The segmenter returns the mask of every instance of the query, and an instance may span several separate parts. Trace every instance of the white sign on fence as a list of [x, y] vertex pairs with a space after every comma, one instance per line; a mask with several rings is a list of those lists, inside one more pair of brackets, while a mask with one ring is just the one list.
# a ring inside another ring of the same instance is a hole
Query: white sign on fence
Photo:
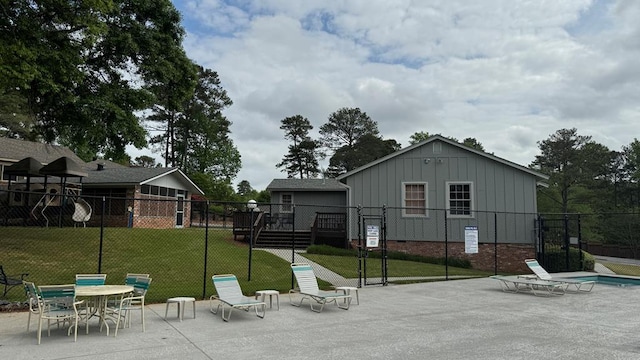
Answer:
[[472, 254], [478, 253], [478, 226], [465, 226], [465, 253]]
[[367, 225], [367, 230], [366, 243], [368, 248], [378, 247], [379, 243], [379, 226], [373, 225]]

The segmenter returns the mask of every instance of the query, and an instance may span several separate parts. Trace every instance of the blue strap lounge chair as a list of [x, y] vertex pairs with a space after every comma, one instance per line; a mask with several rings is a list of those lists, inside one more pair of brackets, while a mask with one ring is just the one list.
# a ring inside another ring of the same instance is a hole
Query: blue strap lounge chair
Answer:
[[508, 276], [495, 275], [490, 278], [500, 281], [501, 288], [505, 292], [517, 293], [524, 292], [532, 293], [537, 296], [544, 296], [565, 295], [568, 284], [559, 281], [543, 280], [535, 278], [525, 277], [516, 275]]
[[[308, 264], [304, 263], [292, 263], [291, 267], [298, 286], [298, 290], [293, 289], [289, 291], [290, 301], [293, 306], [301, 306], [304, 300], [309, 299], [311, 310], [315, 312], [321, 312], [323, 309], [326, 303], [334, 302], [340, 309], [348, 310], [351, 300], [351, 296], [348, 294], [343, 294], [334, 292], [322, 291], [319, 288], [315, 274], [312, 267]], [[291, 294], [298, 292], [303, 296], [298, 305], [291, 300]], [[321, 306], [317, 307], [314, 307], [314, 303]]]
[[[242, 291], [235, 275], [231, 274], [225, 274], [221, 275], [215, 275], [211, 277], [217, 294], [210, 297], [210, 311], [215, 314], [222, 308], [221, 317], [226, 322], [229, 320], [233, 309], [241, 309], [248, 310], [253, 307], [257, 316], [264, 319], [266, 307], [266, 303], [244, 295]], [[225, 317], [225, 306], [229, 306], [229, 312]], [[214, 311], [214, 304], [217, 300], [217, 305]]]
[[576, 279], [564, 278], [558, 277], [554, 277], [550, 274], [540, 265], [536, 259], [526, 259], [525, 262], [530, 269], [534, 272], [536, 278], [543, 280], [550, 280], [562, 282], [568, 284], [572, 291], [577, 292], [590, 292], [593, 288], [595, 284], [595, 281], [587, 281]]

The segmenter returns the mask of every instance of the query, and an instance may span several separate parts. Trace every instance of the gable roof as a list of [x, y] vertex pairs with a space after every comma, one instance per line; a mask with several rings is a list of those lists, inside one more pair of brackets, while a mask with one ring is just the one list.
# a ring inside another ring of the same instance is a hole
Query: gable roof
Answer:
[[266, 190], [271, 191], [346, 191], [347, 189], [346, 185], [342, 184], [338, 180], [330, 178], [322, 179], [290, 179], [275, 179], [267, 186]]
[[203, 191], [185, 175], [182, 171], [177, 168], [156, 168], [128, 167], [117, 164], [117, 166], [112, 166], [105, 165], [100, 171], [97, 166], [90, 169], [86, 168], [88, 175], [82, 184], [89, 185], [112, 186], [120, 186], [127, 185], [131, 186], [138, 185], [144, 185], [157, 179], [168, 175], [176, 176], [185, 186], [191, 193], [203, 195]]
[[[129, 167], [106, 160], [97, 160], [86, 163], [68, 148], [61, 146], [0, 137], [0, 161], [22, 163], [14, 168], [22, 170], [29, 165], [33, 165], [35, 161], [45, 164], [40, 170], [44, 171], [41, 175], [66, 176], [74, 176], [85, 177], [82, 184], [89, 185], [112, 186], [124, 186], [143, 185], [161, 177], [170, 175], [176, 177], [191, 193], [204, 195], [203, 191], [194, 183], [178, 168], [151, 168]], [[102, 164], [102, 170], [98, 170], [98, 164]], [[25, 158], [33, 158], [28, 160]]]
[[79, 164], [81, 164], [85, 162], [69, 149], [65, 147], [61, 146], [29, 141], [0, 137], [0, 161], [12, 162], [16, 162], [27, 157], [31, 157], [43, 164], [47, 164], [62, 157], [67, 157]]
[[337, 177], [338, 180], [341, 180], [363, 171], [376, 165], [411, 151], [419, 147], [435, 142], [440, 141], [463, 150], [519, 170], [534, 176], [538, 182], [548, 180], [548, 176], [531, 169], [499, 157], [492, 155], [488, 153], [471, 148], [457, 142], [438, 135], [434, 135], [423, 141], [412, 145], [364, 165], [348, 172]]

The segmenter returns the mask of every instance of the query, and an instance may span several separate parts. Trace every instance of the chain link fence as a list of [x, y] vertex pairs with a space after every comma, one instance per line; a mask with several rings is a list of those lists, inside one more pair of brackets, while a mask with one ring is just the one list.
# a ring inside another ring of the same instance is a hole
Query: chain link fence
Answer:
[[[598, 271], [623, 275], [640, 276], [640, 213], [634, 212], [582, 214], [543, 214], [539, 216], [542, 235], [543, 253], [552, 253], [553, 259], [542, 257], [542, 261], [550, 271], [573, 271], [584, 261], [596, 261], [599, 266]], [[582, 258], [582, 253], [574, 250], [581, 249], [594, 256], [594, 260]], [[588, 263], [585, 267], [589, 268], [595, 264]]]
[[[322, 287], [343, 286], [361, 286], [482, 276], [501, 273], [527, 273], [524, 258], [536, 258], [544, 246], [537, 214], [488, 212], [452, 215], [449, 209], [422, 209], [423, 214], [407, 208], [277, 204], [253, 204], [162, 198], [128, 198], [124, 193], [116, 195], [111, 191], [108, 195], [95, 192], [78, 196], [21, 192], [9, 194], [13, 203], [0, 205], [0, 262], [8, 273], [29, 272], [28, 279], [38, 284], [72, 283], [77, 273], [105, 273], [109, 284], [122, 284], [127, 273], [149, 273], [153, 279], [147, 300], [151, 302], [162, 302], [172, 296], [191, 296], [205, 300], [213, 293], [212, 274], [235, 273], [247, 295], [263, 289], [273, 289], [285, 293], [294, 286], [290, 262], [312, 262]], [[620, 219], [599, 215], [598, 219], [582, 219], [582, 228], [568, 225], [570, 232], [577, 231], [580, 242], [587, 251], [600, 246], [582, 238], [596, 229], [594, 224], [584, 229], [584, 224], [598, 223]], [[639, 250], [630, 244], [631, 248], [610, 255], [618, 257]], [[629, 226], [623, 233], [633, 239], [638, 229]], [[19, 291], [13, 290], [9, 297], [20, 297]], [[553, 237], [547, 231], [547, 241]]]

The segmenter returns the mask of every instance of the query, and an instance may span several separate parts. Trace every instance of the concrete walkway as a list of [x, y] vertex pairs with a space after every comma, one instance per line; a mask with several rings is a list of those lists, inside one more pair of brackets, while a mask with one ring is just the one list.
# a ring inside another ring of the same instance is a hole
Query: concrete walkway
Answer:
[[347, 312], [329, 304], [322, 313], [312, 313], [307, 303], [301, 308], [290, 306], [287, 295], [280, 295], [280, 310], [268, 309], [265, 319], [258, 319], [253, 312], [234, 311], [228, 323], [223, 322], [219, 315], [210, 314], [208, 301], [198, 301], [196, 319], [187, 311], [181, 323], [175, 316], [175, 307], [170, 310], [170, 319], [164, 320], [165, 304], [153, 304], [146, 307], [146, 332], [142, 333], [137, 312], [133, 318], [132, 327], [119, 330], [117, 338], [100, 333], [97, 322], [92, 323], [89, 334], [79, 331], [77, 343], [62, 329], [53, 328], [49, 338], [44, 331], [41, 345], [36, 344], [37, 321], [32, 321], [31, 332], [26, 331], [27, 313], [0, 313], [0, 359], [138, 360], [143, 359], [272, 359], [276, 360], [333, 358], [348, 359], [577, 359], [640, 359], [640, 314], [637, 303], [640, 293], [640, 288], [597, 285], [591, 293], [546, 297], [501, 292], [498, 282], [489, 278], [415, 284], [366, 287], [360, 290], [360, 305], [352, 305]]
[[598, 262], [596, 262], [594, 266], [594, 270], [596, 273], [607, 274], [614, 274], [616, 273], [605, 266]]
[[[308, 263], [313, 269], [316, 276], [317, 277], [334, 285], [335, 286], [358, 286], [358, 279], [348, 279], [310, 260], [304, 256], [304, 251], [294, 251], [294, 262]], [[291, 263], [292, 255], [292, 251], [289, 249], [256, 249], [259, 250], [266, 251], [275, 255]]]
[[[321, 265], [310, 260], [304, 256], [305, 252], [303, 251], [296, 251], [294, 257], [296, 262], [308, 263], [313, 269], [316, 276], [321, 279], [332, 284], [334, 286], [358, 286], [358, 278], [346, 278], [326, 268]], [[386, 280], [391, 281], [408, 281], [431, 280], [445, 280], [446, 276], [423, 276], [419, 277], [391, 277]], [[269, 252], [291, 263], [291, 249], [258, 249]], [[370, 279], [369, 280], [368, 284], [375, 283], [377, 284], [381, 282], [381, 277]], [[452, 276], [450, 274], [449, 279], [468, 278], [470, 276]]]

